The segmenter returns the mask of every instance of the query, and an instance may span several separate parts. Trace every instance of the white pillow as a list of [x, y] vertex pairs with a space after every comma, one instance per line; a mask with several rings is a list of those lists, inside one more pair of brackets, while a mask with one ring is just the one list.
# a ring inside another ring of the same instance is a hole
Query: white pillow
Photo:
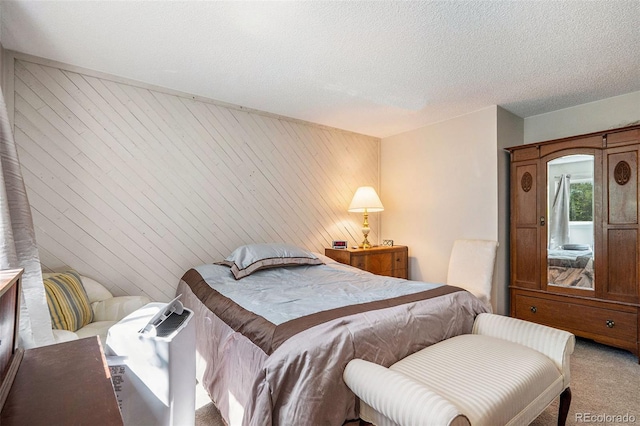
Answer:
[[231, 267], [231, 271], [237, 280], [247, 276], [258, 270], [269, 268], [290, 266], [307, 265], [318, 265], [323, 264], [322, 260], [318, 259], [313, 253], [289, 244], [267, 243], [269, 244], [252, 244], [239, 247], [221, 263]]
[[101, 284], [94, 280], [85, 276], [81, 276], [82, 283], [89, 299], [90, 303], [96, 302], [111, 298], [113, 297], [112, 293]]

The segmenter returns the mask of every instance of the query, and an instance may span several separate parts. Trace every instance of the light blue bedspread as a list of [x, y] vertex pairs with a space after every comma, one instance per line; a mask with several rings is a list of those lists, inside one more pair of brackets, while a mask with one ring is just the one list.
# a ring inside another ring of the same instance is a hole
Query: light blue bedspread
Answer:
[[240, 305], [245, 309], [261, 316], [276, 325], [307, 315], [335, 308], [387, 299], [437, 288], [443, 285], [379, 276], [328, 260], [324, 259], [328, 264], [311, 266], [296, 266], [284, 268], [275, 268], [258, 271], [247, 277], [236, 281], [227, 266], [210, 264], [194, 267], [211, 288]]

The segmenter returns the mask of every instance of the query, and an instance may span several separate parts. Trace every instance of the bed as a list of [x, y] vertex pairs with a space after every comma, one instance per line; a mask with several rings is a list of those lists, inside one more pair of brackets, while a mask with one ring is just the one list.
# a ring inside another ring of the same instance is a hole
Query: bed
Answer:
[[593, 253], [589, 246], [573, 244], [563, 246], [561, 249], [548, 249], [548, 282], [553, 285], [581, 288], [593, 289]]
[[198, 377], [228, 424], [261, 425], [282, 425], [305, 424], [340, 425], [358, 418], [357, 399], [341, 379], [344, 368], [351, 359], [360, 358], [387, 366], [429, 345], [456, 335], [470, 332], [476, 314], [487, 311], [483, 304], [471, 294], [456, 287], [378, 276], [334, 261], [319, 254], [306, 252], [316, 263], [270, 264], [266, 269], [258, 268], [240, 279], [234, 278], [234, 263], [227, 258], [226, 264], [201, 265], [188, 270], [181, 279], [177, 289], [185, 306], [193, 310], [197, 336]]

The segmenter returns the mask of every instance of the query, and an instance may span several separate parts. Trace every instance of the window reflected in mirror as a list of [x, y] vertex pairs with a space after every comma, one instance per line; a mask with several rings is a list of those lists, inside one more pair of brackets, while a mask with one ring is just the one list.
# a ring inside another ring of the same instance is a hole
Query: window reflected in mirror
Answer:
[[594, 155], [567, 155], [548, 162], [547, 177], [547, 211], [548, 223], [547, 272], [549, 285], [592, 290], [594, 286], [594, 233], [593, 218], [594, 200], [593, 196], [594, 168]]

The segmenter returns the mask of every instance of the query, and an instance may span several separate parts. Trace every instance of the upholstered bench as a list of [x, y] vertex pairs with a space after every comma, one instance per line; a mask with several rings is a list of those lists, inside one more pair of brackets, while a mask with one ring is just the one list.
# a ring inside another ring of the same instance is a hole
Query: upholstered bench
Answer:
[[564, 425], [571, 400], [569, 358], [574, 349], [575, 339], [571, 333], [516, 319], [492, 314], [480, 314], [475, 320], [472, 333], [451, 338], [428, 347], [399, 361], [388, 368], [364, 360], [354, 359], [347, 366], [344, 373], [344, 381], [360, 399], [360, 418], [379, 426], [386, 425], [471, 425], [475, 426], [528, 425], [560, 394], [559, 425]]

